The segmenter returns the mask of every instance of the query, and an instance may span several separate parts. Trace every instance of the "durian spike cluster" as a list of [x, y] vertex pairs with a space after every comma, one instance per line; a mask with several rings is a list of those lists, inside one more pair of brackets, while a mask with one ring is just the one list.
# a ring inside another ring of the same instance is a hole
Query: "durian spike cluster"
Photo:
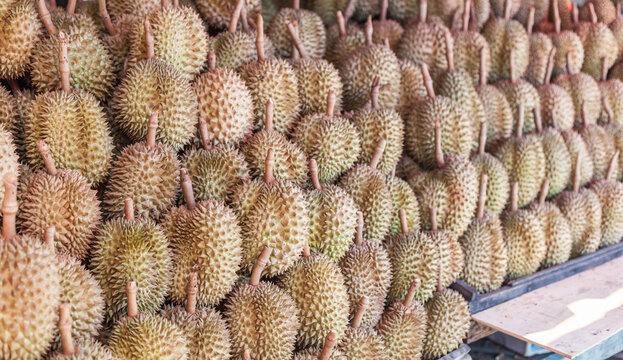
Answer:
[[0, 187], [3, 226], [0, 248], [0, 308], [8, 315], [1, 318], [0, 359], [52, 359], [167, 360], [172, 359], [253, 360], [436, 359], [460, 346], [470, 324], [467, 302], [448, 287], [458, 278], [485, 294], [509, 281], [618, 243], [623, 236], [623, 13], [609, 0], [591, 0], [571, 13], [563, 1], [493, 0], [115, 0], [81, 1], [0, 0]]

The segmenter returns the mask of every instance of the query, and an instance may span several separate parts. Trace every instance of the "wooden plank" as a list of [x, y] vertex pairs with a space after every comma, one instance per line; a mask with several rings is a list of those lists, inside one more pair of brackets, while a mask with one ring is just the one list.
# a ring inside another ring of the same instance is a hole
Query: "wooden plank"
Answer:
[[488, 336], [496, 332], [496, 330], [484, 325], [478, 323], [473, 321], [471, 321], [470, 329], [467, 336], [466, 343], [470, 344]]
[[[504, 303], [473, 315], [474, 321], [523, 340], [532, 343], [569, 358], [574, 358], [590, 350], [596, 351], [611, 338], [617, 340], [623, 333], [623, 273], [623, 258], [618, 258], [607, 263], [528, 293]], [[610, 350], [615, 353], [623, 348], [623, 341], [615, 341]]]

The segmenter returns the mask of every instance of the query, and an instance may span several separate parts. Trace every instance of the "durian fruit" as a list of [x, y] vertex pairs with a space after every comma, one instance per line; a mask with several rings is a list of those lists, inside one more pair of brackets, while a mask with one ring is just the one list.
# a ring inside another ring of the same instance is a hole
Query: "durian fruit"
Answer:
[[501, 218], [508, 257], [507, 273], [506, 275], [507, 279], [512, 280], [531, 274], [538, 270], [547, 253], [547, 244], [541, 218], [533, 211], [526, 209], [518, 209], [519, 189], [519, 183], [513, 182], [511, 189], [511, 199], [510, 208], [502, 214]]
[[598, 249], [601, 239], [602, 209], [599, 198], [593, 190], [585, 188], [580, 189], [580, 180], [581, 158], [577, 156], [574, 166], [574, 171], [573, 188], [560, 194], [556, 197], [555, 202], [558, 206], [569, 222], [571, 229], [572, 239], [573, 247], [572, 245], [571, 257], [575, 257], [591, 253]]
[[556, 195], [562, 191], [568, 186], [572, 171], [572, 159], [563, 137], [559, 131], [555, 128], [551, 127], [544, 129], [542, 124], [540, 114], [535, 110], [534, 114], [536, 126], [536, 135], [540, 140], [545, 160], [545, 177], [548, 181], [548, 190], [547, 197], [550, 198]]
[[612, 156], [606, 175], [603, 179], [594, 181], [589, 187], [598, 197], [602, 208], [601, 227], [601, 236], [600, 247], [606, 247], [618, 243], [623, 236], [623, 185], [615, 179], [616, 174], [615, 169], [618, 165], [619, 151], [617, 150]]
[[598, 84], [600, 90], [602, 102], [602, 111], [599, 118], [614, 125], [623, 125], [623, 81], [615, 78], [607, 79], [607, 74], [608, 72], [607, 65], [604, 58], [602, 69], [602, 73], [601, 78]]
[[172, 273], [172, 284], [169, 298], [177, 303], [181, 303], [186, 297], [187, 280], [192, 273], [196, 273], [198, 278], [198, 286], [197, 303], [201, 306], [218, 304], [231, 290], [236, 280], [242, 257], [242, 245], [241, 230], [234, 212], [222, 202], [213, 200], [196, 203], [193, 193], [192, 184], [186, 169], [182, 168], [180, 172], [180, 181], [186, 204], [170, 210], [162, 222], [162, 227], [171, 245], [175, 261]]
[[[601, 102], [599, 86], [593, 78], [585, 73], [573, 71], [573, 61], [570, 51], [567, 54], [567, 69], [568, 75], [560, 75], [554, 79], [554, 83], [566, 90], [573, 100], [575, 115], [575, 126], [583, 125], [585, 119], [590, 124], [595, 124], [600, 114], [601, 108]], [[586, 119], [583, 118], [583, 106], [586, 106]]]
[[198, 116], [197, 99], [190, 82], [183, 74], [164, 61], [155, 58], [153, 36], [150, 22], [146, 20], [144, 24], [146, 31], [145, 44], [147, 55], [144, 61], [139, 62], [130, 69], [117, 88], [111, 101], [116, 123], [125, 135], [134, 141], [139, 141], [146, 137], [148, 129], [147, 125], [149, 116], [155, 111], [159, 112], [159, 125], [157, 137], [162, 143], [171, 146], [174, 150], [178, 150], [188, 143], [195, 134], [195, 128]]
[[251, 95], [240, 75], [232, 70], [215, 67], [216, 57], [211, 51], [208, 55], [208, 71], [196, 76], [193, 82], [193, 86], [197, 99], [199, 119], [205, 121], [208, 129], [206, 141], [212, 145], [223, 144], [238, 144], [244, 137], [249, 135], [253, 128], [254, 113], [253, 100]]
[[350, 304], [350, 316], [354, 316], [360, 299], [364, 296], [369, 299], [369, 306], [364, 310], [361, 321], [364, 327], [372, 327], [378, 322], [385, 307], [385, 302], [392, 279], [392, 273], [389, 255], [384, 246], [380, 243], [363, 238], [363, 215], [360, 211], [358, 214], [355, 240], [339, 263], [348, 292]]
[[51, 354], [47, 359], [52, 360], [80, 360], [84, 359], [113, 360], [118, 360], [108, 349], [89, 337], [78, 339], [75, 343], [72, 337], [74, 328], [73, 327], [75, 318], [72, 317], [71, 306], [69, 303], [60, 304], [58, 328], [62, 345], [62, 349]]
[[[0, 123], [0, 176], [3, 177], [7, 174], [14, 174], [15, 176], [19, 176], [19, 161], [12, 135], [5, 124]], [[0, 187], [0, 201], [2, 201], [4, 197], [4, 187]]]
[[424, 308], [419, 302], [414, 301], [414, 297], [417, 292], [420, 285], [420, 279], [415, 277], [408, 292], [404, 299], [395, 301], [383, 314], [380, 321], [376, 326], [377, 333], [381, 336], [388, 351], [389, 359], [393, 360], [406, 359], [420, 359], [422, 354], [423, 343], [426, 331], [426, 313]]
[[[584, 47], [580, 38], [574, 31], [570, 30], [561, 31], [561, 20], [558, 5], [557, 7], [558, 0], [552, 0], [554, 17], [555, 32], [551, 35], [553, 44], [556, 49], [556, 54], [554, 63], [553, 74], [555, 76], [566, 74], [578, 73], [582, 68], [584, 61]], [[572, 61], [568, 62], [568, 56], [570, 56]], [[568, 72], [570, 68], [572, 72]]]
[[33, 2], [28, 0], [19, 0], [4, 3], [0, 12], [0, 45], [0, 51], [3, 55], [0, 59], [0, 79], [16, 79], [22, 76], [27, 70], [33, 50], [38, 45], [41, 26], [36, 9]]
[[309, 214], [309, 246], [311, 251], [324, 254], [335, 261], [339, 261], [346, 253], [355, 233], [355, 215], [357, 209], [353, 200], [342, 188], [330, 184], [322, 186], [318, 177], [319, 170], [315, 159], [310, 159], [310, 171], [312, 183], [314, 188], [306, 193], [307, 206]]
[[384, 343], [383, 339], [375, 330], [361, 326], [363, 315], [369, 303], [369, 299], [364, 295], [358, 303], [357, 309], [351, 324], [347, 329], [338, 347], [348, 360], [364, 360], [368, 359], [385, 360], [389, 360], [389, 355]]
[[505, 207], [509, 197], [510, 191], [509, 175], [505, 166], [499, 159], [492, 155], [485, 152], [485, 148], [487, 135], [487, 122], [481, 123], [478, 152], [471, 157], [471, 161], [474, 166], [479, 177], [486, 175], [489, 180], [486, 183], [485, 205], [488, 211], [495, 215], [499, 215]]
[[[306, 5], [309, 9], [313, 11], [320, 16], [323, 22], [327, 27], [333, 25], [337, 22], [336, 15], [336, 11], [345, 11], [350, 2], [346, 0], [331, 0], [329, 1], [308, 1]], [[264, 6], [263, 10], [266, 10], [266, 6]], [[354, 3], [350, 6], [353, 8]]]
[[353, 199], [358, 209], [363, 213], [364, 219], [364, 236], [371, 241], [381, 242], [388, 232], [392, 222], [392, 203], [391, 194], [388, 188], [383, 175], [377, 168], [386, 144], [385, 140], [382, 140], [378, 143], [369, 165], [361, 164], [354, 167], [342, 177], [339, 184]]
[[129, 197], [135, 201], [136, 217], [158, 219], [169, 208], [175, 203], [178, 194], [177, 175], [180, 165], [176, 153], [169, 146], [156, 142], [159, 116], [158, 112], [154, 112], [150, 116], [146, 141], [130, 145], [123, 149], [113, 164], [109, 180], [104, 193], [104, 199], [102, 203], [102, 209], [108, 218], [118, 218], [124, 216], [124, 200]]
[[545, 177], [546, 173], [546, 159], [541, 142], [534, 134], [523, 135], [524, 109], [523, 104], [519, 103], [519, 107], [517, 124], [514, 137], [499, 145], [495, 150], [494, 155], [502, 161], [508, 173], [510, 183], [517, 183], [518, 189], [517, 200], [518, 206], [525, 206], [537, 197], [542, 181]]
[[327, 40], [326, 59], [330, 62], [337, 65], [341, 63], [352, 51], [364, 46], [366, 42], [364, 33], [359, 27], [359, 26], [348, 24], [348, 19], [345, 19], [341, 11], [337, 11], [336, 14], [337, 24], [335, 27], [338, 33], [332, 36], [331, 31], [332, 27], [328, 29], [327, 36]]
[[347, 360], [347, 358], [335, 347], [337, 343], [337, 331], [331, 330], [326, 337], [322, 348], [311, 348], [297, 352], [294, 357], [294, 360]]
[[390, 48], [394, 49], [400, 40], [404, 32], [404, 28], [397, 21], [387, 18], [388, 7], [389, 5], [389, 0], [382, 0], [381, 4], [380, 19], [373, 21], [373, 42], [378, 44], [383, 42], [387, 39]]
[[[579, 11], [579, 16], [580, 20], [585, 21], [592, 21], [592, 12], [594, 12], [597, 17], [598, 21], [607, 25], [613, 22], [616, 18], [617, 14], [614, 2], [607, 0], [587, 0], [582, 6]], [[593, 10], [591, 10], [589, 3], [593, 5]]]
[[343, 104], [346, 110], [355, 110], [364, 106], [370, 95], [370, 86], [376, 81], [374, 77], [379, 76], [379, 84], [383, 89], [379, 89], [378, 104], [381, 108], [393, 109], [397, 106], [400, 95], [400, 68], [398, 59], [392, 50], [385, 46], [373, 43], [373, 28], [370, 16], [365, 26], [365, 45], [353, 51], [339, 63], [339, 70], [343, 83]]
[[380, 102], [380, 90], [381, 86], [380, 82], [381, 76], [378, 75], [374, 77], [370, 93], [370, 108], [365, 107], [358, 110], [351, 116], [350, 121], [358, 129], [361, 142], [361, 151], [359, 158], [359, 163], [369, 163], [375, 154], [376, 147], [381, 140], [385, 141], [385, 146], [377, 167], [380, 172], [387, 175], [397, 164], [403, 151], [404, 135], [404, 123], [398, 112], [389, 107], [383, 107]]
[[[231, 24], [230, 21], [230, 15], [238, 2], [235, 0], [220, 0], [216, 1], [212, 0], [196, 0], [195, 3], [199, 12], [209, 26], [219, 28], [224, 28]], [[253, 18], [262, 12], [262, 1], [258, 0], [249, 0], [244, 2], [246, 9], [247, 16]]]
[[490, 0], [491, 11], [494, 15], [498, 17], [502, 17], [508, 11], [510, 17], [514, 17], [517, 13], [521, 5], [521, 0]]
[[617, 59], [618, 51], [618, 46], [617, 41], [612, 32], [605, 23], [599, 22], [592, 2], [587, 3], [589, 8], [591, 21], [589, 25], [580, 28], [577, 32], [583, 44], [585, 55], [584, 61], [582, 67], [582, 72], [592, 76], [595, 80], [599, 79], [601, 74], [602, 60], [606, 62], [607, 69], [611, 67]]
[[341, 338], [346, 330], [349, 318], [349, 300], [344, 279], [339, 267], [332, 259], [321, 253], [310, 253], [309, 245], [305, 244], [303, 252], [303, 256], [286, 272], [278, 278], [278, 283], [291, 297], [295, 301], [298, 311], [298, 317], [300, 324], [297, 337], [297, 343], [301, 348], [321, 346], [325, 340], [325, 334], [332, 330], [337, 332], [337, 337]]
[[38, 239], [25, 235], [17, 235], [15, 228], [16, 214], [18, 210], [17, 193], [17, 177], [11, 173], [3, 175], [4, 198], [2, 204], [2, 235], [0, 239], [0, 272], [0, 305], [3, 314], [0, 320], [0, 326], [3, 330], [3, 335], [0, 339], [0, 357], [7, 359], [37, 360], [43, 357], [54, 337], [54, 332], [61, 292], [59, 266], [53, 252]]
[[114, 19], [118, 18], [124, 15], [131, 15], [139, 17], [143, 17], [151, 12], [157, 10], [161, 6], [161, 2], [157, 0], [151, 0], [139, 1], [133, 0], [129, 1], [125, 0], [108, 0], [108, 5], [111, 17]]
[[[580, 187], [585, 185], [593, 178], [594, 168], [593, 160], [586, 143], [578, 132], [572, 129], [561, 131], [561, 133], [564, 139], [571, 158], [572, 164], [576, 164], [579, 160], [579, 185]], [[572, 185], [574, 181], [574, 170], [572, 172], [568, 182], [568, 189], [572, 188]]]
[[405, 153], [404, 152], [396, 167], [394, 172], [394, 176], [398, 177], [407, 181], [418, 176], [419, 175], [424, 172], [421, 166], [414, 161], [410, 156]]
[[[469, 29], [472, 0], [466, 0], [464, 4], [462, 18], [462, 27], [460, 31], [453, 31], [454, 43], [453, 51], [454, 57], [454, 62], [457, 68], [466, 71], [470, 76], [474, 84], [478, 83], [480, 77], [481, 65], [485, 65], [482, 71], [488, 72], [490, 65], [490, 51], [488, 41], [477, 31], [472, 31]], [[480, 52], [484, 50], [484, 59], [480, 59]], [[481, 64], [481, 60], [485, 61]]]
[[[113, 21], [108, 12], [106, 0], [97, 0], [97, 4], [98, 18], [101, 22], [105, 31], [100, 36], [103, 43], [111, 57], [114, 72], [120, 74], [124, 69], [124, 65], [128, 56], [129, 50], [129, 34], [134, 24], [138, 21], [138, 17], [131, 15], [123, 15]], [[92, 4], [95, 2], [87, 2], [81, 4]]]
[[76, 170], [83, 174], [87, 179], [95, 184], [102, 183], [108, 173], [112, 156], [112, 141], [103, 108], [93, 95], [81, 90], [72, 92], [70, 85], [70, 68], [68, 57], [66, 35], [60, 31], [56, 44], [56, 63], [60, 68], [60, 73], [62, 89], [39, 94], [32, 103], [24, 120], [25, 145], [29, 164], [34, 168], [39, 168], [43, 165], [37, 150], [37, 140], [44, 140], [49, 145], [55, 161], [60, 168]]
[[263, 21], [261, 15], [257, 16], [257, 37], [256, 42], [257, 60], [242, 67], [240, 71], [242, 77], [250, 91], [254, 101], [256, 120], [256, 128], [260, 129], [265, 127], [266, 118], [264, 110], [270, 98], [274, 103], [274, 113], [275, 117], [274, 130], [284, 134], [289, 132], [293, 126], [300, 110], [300, 99], [298, 93], [298, 79], [295, 71], [289, 63], [282, 59], [264, 57], [264, 48]]
[[[493, 213], [486, 208], [488, 182], [489, 176], [483, 172], [480, 179], [479, 201], [476, 216], [472, 221], [465, 232], [459, 239], [465, 259], [463, 270], [459, 277], [482, 294], [500, 288], [505, 278], [508, 258], [503, 233], [502, 225], [497, 214]], [[495, 180], [494, 176], [490, 177]]]
[[609, 27], [613, 34], [617, 40], [618, 50], [619, 50], [617, 56], [617, 61], [622, 59], [623, 53], [623, 17], [621, 13], [621, 3], [617, 1], [615, 13], [616, 15], [614, 20], [610, 23]]
[[249, 166], [250, 174], [255, 178], [266, 176], [266, 158], [270, 149], [273, 150], [276, 162], [275, 166], [272, 170], [275, 176], [281, 179], [299, 184], [303, 184], [307, 179], [307, 162], [305, 154], [301, 148], [273, 128], [274, 110], [274, 104], [272, 99], [268, 99], [265, 108], [265, 125], [264, 129], [256, 133], [242, 144], [241, 151]]
[[[525, 0], [527, 1], [522, 1], [519, 9], [515, 17], [518, 21], [524, 24], [529, 24], [531, 16], [533, 24], [540, 24], [543, 20], [547, 20], [549, 14], [550, 6], [550, 1], [536, 0]], [[531, 11], [533, 14], [531, 15]]]
[[265, 162], [265, 172], [264, 177], [243, 183], [236, 188], [231, 199], [232, 206], [237, 216], [242, 229], [243, 243], [242, 269], [247, 272], [251, 270], [258, 255], [266, 245], [274, 249], [266, 273], [271, 276], [282, 274], [298, 259], [309, 236], [309, 218], [305, 196], [302, 190], [297, 186], [287, 181], [276, 179], [273, 171], [275, 164], [274, 151], [271, 147], [268, 151]]
[[180, 328], [162, 317], [152, 314], [140, 312], [137, 302], [137, 283], [129, 280], [126, 287], [127, 295], [127, 315], [117, 322], [110, 336], [109, 345], [111, 352], [121, 360], [183, 360], [188, 359], [189, 351], [188, 340]]
[[386, 178], [386, 182], [390, 192], [392, 200], [392, 204], [394, 216], [388, 235], [389, 236], [401, 233], [402, 228], [399, 213], [402, 208], [405, 212], [407, 227], [413, 231], [419, 230], [420, 222], [420, 210], [418, 201], [412, 189], [406, 181], [395, 176], [395, 174], [391, 173]]
[[234, 188], [244, 181], [249, 180], [249, 173], [248, 166], [244, 157], [234, 145], [218, 145], [213, 147], [210, 143], [207, 124], [203, 119], [199, 119], [199, 130], [202, 140], [202, 148], [191, 148], [185, 155], [182, 160], [182, 166], [188, 170], [194, 191], [195, 196], [197, 201], [204, 201], [209, 199], [226, 201], [228, 199]]
[[262, 273], [269, 262], [272, 250], [269, 246], [265, 246], [256, 261], [249, 282], [239, 282], [229, 295], [225, 307], [224, 315], [230, 329], [233, 355], [239, 357], [246, 349], [255, 360], [284, 359], [290, 359], [295, 346], [296, 337], [299, 327], [298, 312], [295, 301], [290, 297], [286, 291], [267, 281], [260, 281]]
[[150, 219], [135, 220], [133, 200], [125, 199], [125, 218], [113, 219], [101, 225], [91, 251], [90, 267], [91, 271], [102, 287], [107, 311], [106, 316], [108, 324], [112, 324], [127, 313], [128, 305], [126, 295], [126, 284], [130, 279], [139, 284], [139, 301], [138, 306], [142, 313], [155, 313], [163, 303], [171, 285], [172, 258], [169, 243], [163, 230]]
[[57, 234], [56, 249], [61, 253], [66, 253], [80, 260], [85, 259], [88, 253], [100, 221], [100, 203], [96, 196], [96, 191], [91, 188], [91, 183], [76, 171], [66, 170], [57, 170], [50, 149], [43, 140], [38, 140], [37, 145], [46, 170], [40, 170], [29, 177], [21, 192], [21, 210], [19, 217], [21, 229], [24, 235], [42, 238], [47, 227], [54, 226]]
[[406, 118], [414, 103], [427, 96], [427, 94], [422, 74], [420, 67], [407, 60], [399, 60], [401, 75], [401, 92], [398, 104], [397, 109], [401, 116], [401, 117]]
[[[614, 154], [615, 149], [614, 139], [602, 125], [592, 124], [588, 121], [587, 106], [586, 101], [582, 106], [582, 116], [584, 120], [584, 123], [582, 127], [578, 129], [578, 132], [582, 137], [587, 146], [588, 151], [591, 157], [594, 166], [593, 179], [601, 179], [605, 177], [610, 160], [610, 154]], [[615, 165], [614, 173], [618, 173], [618, 162]]]
[[197, 308], [197, 295], [198, 291], [197, 282], [197, 273], [191, 273], [189, 277], [186, 289], [187, 295], [185, 307], [180, 305], [176, 306], [169, 305], [164, 307], [160, 314], [161, 316], [180, 328], [188, 340], [189, 353], [188, 360], [229, 360], [231, 351], [230, 333], [226, 323], [219, 312], [208, 307], [201, 307]]
[[530, 40], [530, 46], [529, 55], [530, 57], [528, 66], [524, 75], [527, 80], [535, 86], [543, 83], [547, 71], [549, 55], [554, 47], [552, 40], [549, 35], [539, 32], [533, 33], [533, 28], [535, 20], [535, 6], [530, 7], [530, 8], [526, 26], [528, 35]]
[[503, 18], [495, 17], [491, 17], [484, 25], [482, 29], [482, 34], [490, 45], [491, 63], [489, 74], [489, 81], [494, 81], [511, 78], [516, 79], [520, 78], [527, 69], [530, 59], [530, 39], [525, 29], [518, 21], [510, 19], [511, 11], [510, 0], [506, 0]]
[[551, 76], [553, 71], [556, 49], [552, 48], [549, 54], [547, 71], [544, 77], [542, 84], [535, 87], [539, 95], [540, 103], [540, 115], [543, 125], [563, 130], [568, 130], [573, 127], [575, 119], [575, 112], [573, 100], [567, 91], [559, 85], [551, 83]]
[[292, 56], [292, 46], [291, 37], [287, 24], [293, 21], [298, 22], [298, 36], [309, 58], [315, 59], [324, 57], [326, 45], [325, 27], [319, 15], [312, 11], [300, 8], [300, 0], [293, 0], [293, 4], [292, 8], [284, 7], [273, 17], [267, 29], [267, 33], [273, 42], [276, 51], [276, 55], [283, 58], [288, 58]]

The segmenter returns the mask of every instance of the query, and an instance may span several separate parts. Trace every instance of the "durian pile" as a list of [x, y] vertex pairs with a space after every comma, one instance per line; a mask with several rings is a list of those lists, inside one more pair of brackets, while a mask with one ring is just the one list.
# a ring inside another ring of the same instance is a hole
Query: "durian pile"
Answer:
[[467, 302], [448, 286], [459, 278], [481, 292], [489, 292], [512, 280], [617, 243], [623, 236], [623, 26], [623, 14], [611, 0], [589, 0], [579, 9], [567, 0], [189, 0], [67, 0], [0, 0], [0, 201], [2, 205], [2, 235], [0, 239], [0, 360], [72, 359], [79, 360], [171, 360], [175, 359], [332, 360], [438, 359], [461, 345], [471, 324]]

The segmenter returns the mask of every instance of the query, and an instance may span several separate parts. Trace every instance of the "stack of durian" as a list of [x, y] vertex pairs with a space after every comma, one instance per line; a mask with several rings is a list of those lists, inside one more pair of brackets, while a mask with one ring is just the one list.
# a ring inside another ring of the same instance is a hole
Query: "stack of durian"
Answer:
[[623, 72], [623, 16], [611, 0], [589, 0], [579, 9], [565, 0], [237, 0], [67, 0], [0, 0], [0, 200], [2, 204], [2, 236], [0, 240], [0, 359], [133, 359], [252, 359], [257, 360], [306, 359], [437, 359], [459, 347], [468, 333], [470, 317], [467, 301], [447, 287], [459, 277], [482, 293], [494, 290], [506, 282], [619, 242], [623, 230]]

